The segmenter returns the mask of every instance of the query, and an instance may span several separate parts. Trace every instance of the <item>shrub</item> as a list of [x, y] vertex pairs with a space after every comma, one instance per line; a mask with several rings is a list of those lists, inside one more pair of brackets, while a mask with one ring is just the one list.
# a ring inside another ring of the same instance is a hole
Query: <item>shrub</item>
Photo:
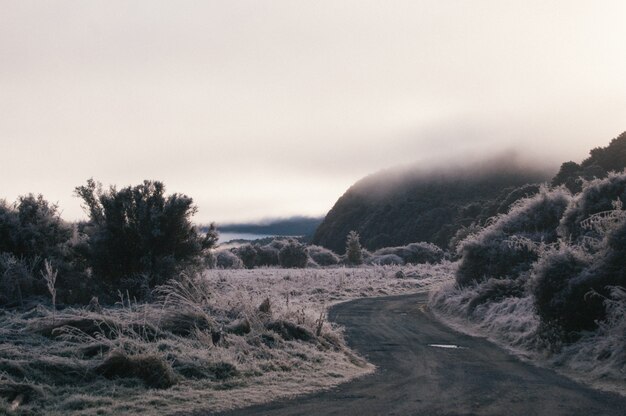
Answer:
[[216, 267], [224, 269], [240, 269], [244, 267], [243, 263], [240, 258], [229, 250], [221, 250], [216, 252]]
[[437, 246], [431, 243], [421, 242], [417, 243], [412, 243], [406, 246], [392, 247], [383, 248], [378, 250], [373, 253], [374, 258], [388, 255], [394, 255], [402, 259], [402, 263], [414, 264], [429, 263], [437, 263], [443, 260], [444, 252]]
[[257, 266], [277, 266], [280, 264], [279, 259], [279, 250], [270, 244], [262, 246], [255, 246], [256, 252], [256, 262]]
[[[623, 262], [626, 255], [626, 212], [622, 208], [622, 202], [619, 198], [612, 204], [614, 209], [598, 211], [606, 205], [608, 199], [619, 193], [622, 186], [623, 175], [610, 174], [608, 178], [587, 184], [580, 195], [572, 202], [563, 221], [561, 231], [565, 229], [571, 231], [569, 243], [564, 240], [559, 250], [550, 250], [544, 253], [533, 269], [532, 287], [538, 313], [545, 325], [556, 326], [562, 330], [566, 338], [582, 330], [591, 330], [596, 328], [599, 321], [606, 319], [607, 313], [604, 300], [611, 295], [610, 287], [619, 286], [626, 286], [626, 273], [623, 267]], [[593, 213], [589, 217], [574, 225], [573, 220], [579, 218], [586, 213]]]
[[0, 252], [8, 252], [20, 258], [32, 259], [41, 258], [62, 260], [66, 251], [67, 245], [73, 234], [72, 227], [60, 219], [57, 206], [50, 204], [40, 195], [36, 197], [32, 194], [20, 197], [13, 207], [8, 207], [5, 202], [0, 202]]
[[236, 248], [234, 252], [241, 260], [246, 269], [253, 269], [257, 263], [257, 251], [253, 245], [249, 244], [245, 244]]
[[620, 202], [626, 205], [626, 173], [610, 173], [606, 179], [601, 179], [593, 180], [584, 184], [582, 190], [573, 200], [565, 212], [560, 222], [558, 230], [559, 236], [564, 239], [578, 241], [587, 236], [598, 236], [598, 234], [587, 228], [581, 226], [584, 220], [597, 213], [608, 211], [613, 209], [613, 205], [616, 200], [622, 201]]
[[305, 268], [307, 264], [308, 258], [306, 246], [300, 243], [295, 240], [290, 240], [279, 252], [279, 260], [282, 267], [287, 268]]
[[[101, 186], [90, 179], [85, 186], [76, 187], [75, 192], [83, 201], [85, 209], [89, 215], [89, 222], [83, 225], [82, 230], [88, 237], [83, 253], [97, 278], [103, 282], [110, 291], [129, 289], [123, 282], [128, 281], [145, 280], [145, 285], [150, 288], [157, 286], [179, 275], [183, 270], [200, 264], [202, 251], [211, 247], [213, 235], [202, 238], [190, 221], [191, 216], [195, 214], [196, 209], [191, 198], [180, 194], [165, 195], [165, 186], [159, 181], [145, 181], [140, 185], [119, 190], [112, 186], [108, 191], [103, 191]], [[136, 296], [142, 293], [132, 293]]]
[[67, 278], [72, 272], [72, 262], [70, 242], [74, 232], [72, 226], [64, 222], [59, 215], [57, 206], [48, 203], [41, 195], [37, 196], [31, 194], [17, 198], [17, 202], [11, 206], [7, 205], [4, 201], [0, 201], [0, 285], [3, 289], [0, 295], [0, 304], [12, 303], [21, 305], [28, 296], [45, 294], [45, 284], [41, 276], [45, 261], [50, 265], [59, 270], [64, 279], [60, 279], [60, 284], [67, 286]]
[[43, 282], [35, 277], [31, 265], [23, 258], [16, 258], [12, 253], [0, 253], [0, 305], [19, 305], [23, 307], [25, 298], [30, 295], [37, 294], [42, 294], [44, 290]]
[[314, 262], [320, 266], [328, 266], [337, 265], [340, 261], [339, 257], [335, 253], [330, 250], [320, 246], [312, 245], [307, 248], [308, 255]]
[[531, 287], [537, 312], [544, 325], [556, 325], [568, 331], [573, 331], [592, 327], [594, 316], [588, 314], [585, 305], [589, 299], [585, 297], [585, 293], [578, 293], [573, 284], [588, 266], [591, 259], [583, 252], [572, 247], [566, 246], [556, 250], [550, 250], [543, 255], [533, 267]]
[[395, 254], [378, 254], [374, 253], [374, 255], [367, 261], [371, 264], [380, 265], [404, 265], [405, 263], [403, 259], [399, 256]]
[[522, 273], [528, 271], [538, 257], [538, 248], [543, 244], [554, 243], [557, 239], [556, 227], [571, 198], [569, 192], [562, 188], [550, 191], [544, 188], [538, 195], [518, 201], [511, 209], [508, 214], [496, 217], [492, 223], [476, 234], [471, 235], [461, 243], [459, 250], [461, 257], [456, 277], [459, 285], [467, 285], [475, 281], [481, 281], [490, 278], [516, 278]]
[[519, 279], [495, 279], [491, 278], [481, 284], [477, 285], [475, 294], [471, 298], [468, 304], [468, 312], [471, 313], [479, 306], [483, 304], [498, 302], [506, 298], [512, 298], [510, 297], [521, 298], [525, 293], [524, 283]]

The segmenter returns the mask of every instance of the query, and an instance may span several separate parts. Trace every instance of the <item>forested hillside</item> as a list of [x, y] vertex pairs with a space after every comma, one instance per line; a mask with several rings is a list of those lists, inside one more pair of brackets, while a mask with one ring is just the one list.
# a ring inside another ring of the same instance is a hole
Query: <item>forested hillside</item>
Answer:
[[317, 230], [313, 242], [339, 253], [344, 253], [346, 236], [350, 230], [358, 230], [363, 245], [371, 251], [382, 247], [403, 245], [418, 241], [432, 242], [445, 249], [457, 232], [463, 233], [464, 228], [497, 214], [506, 212], [509, 206], [518, 199], [537, 193], [541, 182], [548, 181], [551, 175], [544, 170], [521, 165], [513, 160], [500, 159], [464, 168], [452, 168], [429, 172], [417, 169], [392, 169], [368, 176], [355, 184], [338, 200]]

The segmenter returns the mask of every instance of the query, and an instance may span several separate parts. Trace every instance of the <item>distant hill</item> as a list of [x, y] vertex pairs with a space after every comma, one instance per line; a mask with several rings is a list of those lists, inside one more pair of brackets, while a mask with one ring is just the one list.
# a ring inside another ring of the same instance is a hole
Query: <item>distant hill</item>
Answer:
[[316, 229], [323, 220], [321, 217], [316, 218], [300, 216], [290, 217], [290, 218], [270, 220], [258, 223], [217, 224], [218, 231], [225, 232], [254, 234], [267, 235], [296, 236], [309, 236], [313, 235]]
[[570, 189], [574, 193], [580, 192], [582, 188], [580, 178], [586, 179], [603, 178], [607, 176], [608, 172], [613, 171], [620, 172], [626, 168], [626, 131], [611, 141], [608, 146], [595, 148], [590, 151], [590, 156], [579, 164], [572, 161], [563, 163], [558, 173], [552, 181], [552, 185], [564, 185]]
[[367, 177], [354, 184], [336, 203], [319, 226], [313, 238], [313, 243], [326, 247], [342, 254], [345, 250], [345, 238], [349, 231], [354, 230], [360, 232], [362, 245], [371, 250], [389, 246], [405, 245], [412, 242], [423, 241], [432, 242], [445, 249], [458, 230], [507, 210], [509, 206], [519, 198], [532, 195], [538, 191], [540, 183], [550, 180], [552, 175], [545, 169], [534, 168], [522, 165], [513, 158], [500, 158], [464, 168], [455, 168], [427, 171], [417, 169], [391, 169]]

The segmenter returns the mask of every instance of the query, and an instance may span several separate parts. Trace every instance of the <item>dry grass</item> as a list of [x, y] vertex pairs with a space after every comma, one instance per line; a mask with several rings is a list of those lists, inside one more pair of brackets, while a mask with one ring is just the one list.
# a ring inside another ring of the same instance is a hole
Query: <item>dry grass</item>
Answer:
[[326, 309], [334, 303], [355, 298], [417, 292], [449, 274], [447, 265], [429, 266], [346, 268], [306, 270], [263, 269], [251, 270], [211, 270], [200, 276], [162, 287], [158, 293], [159, 301], [151, 304], [135, 304], [122, 297], [118, 305], [98, 311], [67, 309], [54, 313], [49, 308], [39, 307], [27, 312], [0, 312], [0, 414], [94, 415], [123, 414], [183, 414], [197, 409], [222, 410], [328, 388], [373, 371], [373, 367], [347, 348], [340, 328], [326, 320]]

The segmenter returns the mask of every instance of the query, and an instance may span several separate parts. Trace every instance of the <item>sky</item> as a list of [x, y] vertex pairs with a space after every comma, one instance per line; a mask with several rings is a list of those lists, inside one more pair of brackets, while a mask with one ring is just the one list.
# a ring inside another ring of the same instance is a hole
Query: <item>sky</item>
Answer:
[[90, 178], [120, 187], [151, 179], [164, 181], [168, 191], [191, 195], [198, 206], [195, 222], [234, 222], [295, 215], [324, 215], [352, 183], [371, 173], [400, 164], [435, 166], [453, 158], [461, 161], [514, 150], [528, 159], [551, 163], [583, 159], [593, 147], [604, 146], [626, 128], [626, 3], [622, 0], [585, 1], [579, 0], [461, 1], [441, 0], [191, 1], [64, 1], [0, 1], [0, 197], [10, 201], [31, 191], [59, 204], [65, 219], [74, 220], [85, 216], [72, 190]]

